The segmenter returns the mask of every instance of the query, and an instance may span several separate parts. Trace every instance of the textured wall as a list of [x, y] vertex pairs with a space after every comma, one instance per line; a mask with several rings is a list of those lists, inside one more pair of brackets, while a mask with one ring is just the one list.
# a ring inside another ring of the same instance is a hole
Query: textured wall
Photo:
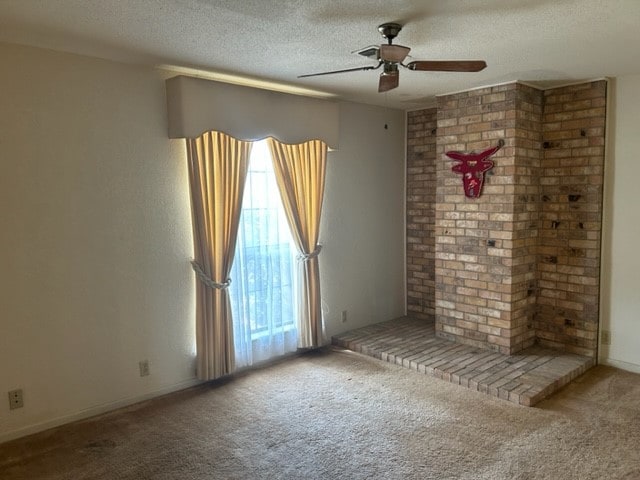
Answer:
[[608, 148], [605, 172], [603, 228], [603, 250], [601, 274], [602, 283], [600, 328], [611, 333], [611, 345], [600, 343], [599, 360], [604, 363], [640, 373], [640, 319], [638, 315], [640, 308], [640, 276], [640, 257], [637, 246], [640, 235], [640, 210], [637, 206], [638, 182], [640, 175], [640, 137], [638, 133], [640, 125], [640, 74], [619, 77], [608, 82], [609, 101], [607, 106], [609, 123], [607, 141]]
[[[165, 83], [163, 71], [38, 49], [0, 44], [0, 55], [10, 67], [0, 78], [0, 159], [3, 169], [0, 178], [0, 306], [0, 393], [6, 402], [0, 405], [0, 441], [84, 417], [195, 383], [194, 277], [189, 261], [192, 255], [191, 220], [184, 141], [167, 139]], [[404, 314], [403, 209], [405, 114], [399, 110], [347, 103], [340, 105], [340, 149], [330, 153], [320, 238], [324, 245], [320, 260], [323, 303], [328, 335]], [[25, 408], [9, 411], [5, 391], [24, 388]], [[151, 376], [139, 377], [138, 360], [149, 359]], [[348, 322], [341, 322], [341, 310], [348, 310]]]
[[[184, 143], [166, 139], [166, 112], [163, 77], [151, 69], [37, 49], [0, 44], [0, 57], [10, 66], [0, 78], [0, 155], [3, 173], [0, 177], [0, 263], [2, 270], [0, 277], [0, 391], [5, 400], [0, 406], [0, 441], [8, 435], [21, 435], [194, 383], [194, 322], [193, 277], [188, 260], [192, 253], [189, 200]], [[10, 411], [6, 409], [6, 390], [24, 388], [25, 408]], [[148, 358], [151, 376], [139, 377], [138, 361]]]
[[[327, 338], [344, 331], [398, 317], [404, 314], [404, 259], [403, 212], [405, 114], [400, 110], [343, 102], [340, 106], [340, 149], [329, 153], [320, 234], [323, 250], [319, 257], [323, 305]], [[343, 324], [341, 312], [347, 310], [347, 322]]]

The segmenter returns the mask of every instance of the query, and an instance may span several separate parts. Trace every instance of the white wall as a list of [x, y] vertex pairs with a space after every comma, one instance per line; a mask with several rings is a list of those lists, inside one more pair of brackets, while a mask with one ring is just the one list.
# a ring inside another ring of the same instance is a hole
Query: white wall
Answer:
[[610, 94], [609, 111], [608, 152], [605, 170], [605, 207], [603, 232], [601, 329], [611, 331], [611, 346], [600, 345], [600, 362], [640, 373], [640, 251], [638, 247], [640, 240], [640, 158], [640, 75], [630, 75], [617, 78], [609, 83]]
[[[164, 75], [151, 69], [25, 47], [0, 44], [3, 72], [0, 85], [0, 442], [195, 383], [194, 281], [188, 260], [192, 254], [189, 201], [183, 141], [167, 139]], [[330, 154], [321, 235], [325, 247], [319, 259], [328, 335], [403, 314], [403, 240], [404, 114], [398, 111], [345, 103], [341, 108], [341, 150]], [[25, 408], [9, 411], [5, 391], [23, 388]], [[138, 360], [150, 361], [151, 376], [139, 378]], [[348, 310], [348, 323], [340, 322], [340, 311]]]
[[[324, 315], [326, 320], [328, 336], [365, 325], [395, 318], [404, 314], [405, 308], [404, 277], [404, 241], [405, 113], [400, 111], [348, 103], [343, 103], [340, 112], [340, 149], [329, 154], [320, 238], [323, 248], [320, 258], [320, 268]], [[347, 310], [347, 323], [341, 323], [341, 312]]]
[[[73, 418], [88, 409], [93, 412], [189, 384], [194, 376], [193, 278], [187, 261], [192, 252], [188, 188], [183, 144], [166, 139], [164, 80], [152, 70], [42, 50], [0, 45], [3, 73], [0, 77], [0, 296], [0, 439], [21, 434]], [[9, 412], [6, 390], [24, 388], [25, 408]], [[148, 358], [152, 376], [139, 378], [138, 361]]]

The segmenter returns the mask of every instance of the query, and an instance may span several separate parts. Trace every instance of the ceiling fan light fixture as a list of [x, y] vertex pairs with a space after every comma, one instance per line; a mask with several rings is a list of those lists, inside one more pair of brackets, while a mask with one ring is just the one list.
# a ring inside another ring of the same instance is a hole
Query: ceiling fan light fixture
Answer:
[[409, 47], [398, 45], [384, 45], [384, 44], [380, 46], [379, 56], [381, 60], [390, 62], [401, 63], [406, 58], [410, 51]]

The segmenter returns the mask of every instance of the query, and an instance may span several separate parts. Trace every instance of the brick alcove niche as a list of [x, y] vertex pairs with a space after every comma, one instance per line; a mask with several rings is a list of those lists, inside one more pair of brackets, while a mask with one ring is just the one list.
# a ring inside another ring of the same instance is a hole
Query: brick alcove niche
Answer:
[[[407, 191], [407, 313], [414, 318], [435, 319], [436, 336], [509, 355], [536, 344], [596, 359], [597, 347], [601, 226], [606, 110], [606, 80], [542, 90], [517, 82], [437, 97], [437, 107], [408, 112]], [[496, 166], [487, 174], [482, 194], [478, 199], [465, 198], [461, 177], [450, 170], [454, 162], [443, 154], [448, 151], [479, 151], [496, 145], [501, 138], [505, 146], [492, 158]]]

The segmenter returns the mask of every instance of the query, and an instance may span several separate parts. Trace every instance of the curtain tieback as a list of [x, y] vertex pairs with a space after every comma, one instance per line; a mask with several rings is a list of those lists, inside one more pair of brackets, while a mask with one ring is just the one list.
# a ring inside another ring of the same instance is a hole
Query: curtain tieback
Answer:
[[322, 245], [318, 244], [314, 250], [314, 251], [308, 254], [302, 253], [297, 256], [298, 261], [307, 261], [318, 256], [322, 249]]
[[231, 283], [231, 278], [228, 278], [225, 283], [220, 283], [216, 282], [209, 277], [204, 271], [200, 265], [193, 259], [191, 262], [192, 267], [196, 274], [199, 280], [203, 282], [207, 286], [212, 289], [221, 289], [219, 290], [227, 289]]

